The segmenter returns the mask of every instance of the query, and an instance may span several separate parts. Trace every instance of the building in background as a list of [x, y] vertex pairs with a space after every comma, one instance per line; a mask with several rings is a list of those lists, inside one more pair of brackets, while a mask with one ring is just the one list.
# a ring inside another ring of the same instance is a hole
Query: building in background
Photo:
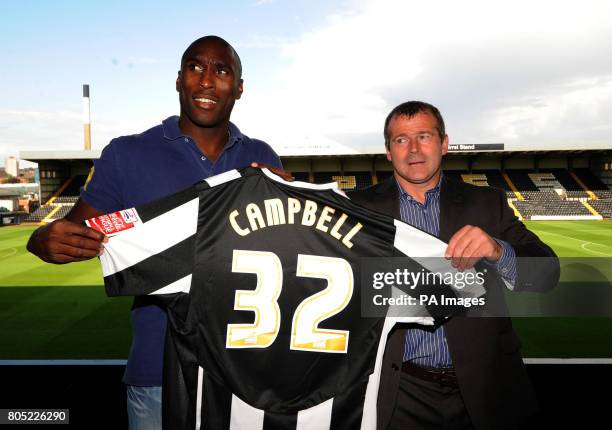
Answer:
[[10, 156], [6, 158], [5, 163], [5, 170], [7, 174], [13, 177], [17, 177], [19, 174], [19, 161], [16, 157]]

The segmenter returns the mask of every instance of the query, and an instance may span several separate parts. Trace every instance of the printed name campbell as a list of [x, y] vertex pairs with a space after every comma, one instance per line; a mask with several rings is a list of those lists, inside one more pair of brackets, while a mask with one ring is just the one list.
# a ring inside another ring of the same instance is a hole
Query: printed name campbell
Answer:
[[[285, 224], [298, 224], [315, 228], [330, 235], [349, 249], [353, 246], [352, 240], [363, 227], [362, 223], [355, 223], [351, 228], [348, 224], [353, 224], [345, 213], [335, 214], [336, 210], [325, 205], [320, 211], [316, 202], [309, 200], [302, 202], [295, 198], [288, 198], [285, 206], [280, 198], [263, 200], [263, 209], [256, 203], [247, 204], [242, 215], [238, 209], [233, 210], [229, 215], [229, 222], [234, 231], [241, 236], [245, 236], [258, 229], [273, 226]], [[346, 232], [341, 234], [341, 228]], [[347, 227], [342, 228], [346, 223]]]

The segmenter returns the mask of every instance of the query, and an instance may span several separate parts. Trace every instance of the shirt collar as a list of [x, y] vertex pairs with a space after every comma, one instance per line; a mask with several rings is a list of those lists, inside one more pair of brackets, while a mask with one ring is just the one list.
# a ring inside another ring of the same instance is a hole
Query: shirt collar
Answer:
[[244, 135], [242, 134], [237, 126], [231, 122], [229, 122], [229, 133], [230, 135], [229, 140], [226, 146], [224, 147], [227, 149], [239, 142], [242, 142], [243, 140]]
[[[427, 202], [430, 198], [439, 196], [441, 183], [443, 179], [443, 175], [442, 171], [439, 180], [436, 186], [430, 189], [425, 192], [425, 202]], [[402, 199], [412, 200], [416, 201], [410, 194], [403, 189], [397, 181], [397, 179], [395, 179], [396, 184], [399, 194], [400, 201]]]
[[[175, 140], [185, 136], [184, 135], [178, 126], [179, 116], [171, 116], [162, 121], [162, 125], [164, 137], [169, 140]], [[229, 131], [230, 137], [228, 142], [225, 147], [226, 149], [243, 140], [244, 135], [240, 131], [238, 127], [231, 122], [229, 122]]]

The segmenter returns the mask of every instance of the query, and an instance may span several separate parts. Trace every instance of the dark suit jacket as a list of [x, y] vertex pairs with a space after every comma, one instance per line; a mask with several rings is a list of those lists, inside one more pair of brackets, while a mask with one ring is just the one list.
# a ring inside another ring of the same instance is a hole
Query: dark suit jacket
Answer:
[[[520, 341], [513, 330], [510, 318], [502, 317], [497, 318], [457, 316], [448, 320], [444, 325], [448, 345], [456, 372], [461, 394], [474, 426], [477, 430], [504, 429], [516, 428], [537, 410], [537, 402], [520, 355]], [[505, 193], [500, 190], [488, 187], [478, 187], [444, 177], [441, 184], [440, 207], [440, 239], [447, 242], [456, 231], [468, 224], [480, 227], [492, 237], [506, 241], [512, 245], [517, 255], [518, 271], [515, 290], [545, 291], [555, 287], [559, 277], [559, 263], [553, 251], [519, 221], [508, 206]], [[390, 333], [384, 357], [378, 401], [378, 429], [387, 428], [395, 406], [400, 378], [406, 326], [396, 328]], [[393, 176], [384, 182], [362, 190], [349, 193], [350, 198], [357, 203], [399, 219], [399, 195], [395, 181]], [[503, 298], [504, 283], [494, 270], [489, 270], [484, 280], [487, 291], [487, 306], [494, 302], [505, 309]], [[549, 257], [533, 259], [519, 257]]]

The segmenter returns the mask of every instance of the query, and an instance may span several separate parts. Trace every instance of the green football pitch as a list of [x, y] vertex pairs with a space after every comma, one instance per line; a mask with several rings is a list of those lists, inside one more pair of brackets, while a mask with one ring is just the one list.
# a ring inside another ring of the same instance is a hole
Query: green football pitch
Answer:
[[[130, 328], [129, 315], [131, 298], [109, 298], [105, 296], [99, 263], [95, 260], [64, 265], [51, 265], [42, 262], [25, 250], [25, 244], [34, 227], [1, 227], [0, 233], [0, 359], [126, 359], [130, 343]], [[593, 358], [612, 357], [612, 318], [524, 318], [514, 318], [514, 325], [522, 340], [524, 357], [565, 358]], [[526, 224], [555, 250], [560, 257], [612, 257], [612, 221], [533, 221]]]

